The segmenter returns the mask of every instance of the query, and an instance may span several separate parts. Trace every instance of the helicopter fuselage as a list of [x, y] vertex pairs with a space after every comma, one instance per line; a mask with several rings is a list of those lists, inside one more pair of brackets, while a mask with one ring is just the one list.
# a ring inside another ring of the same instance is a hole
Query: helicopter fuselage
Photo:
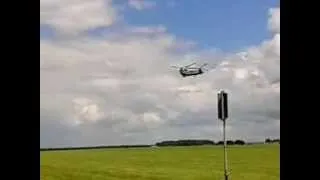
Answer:
[[180, 71], [180, 74], [184, 77], [190, 76], [194, 76], [198, 75], [203, 74], [203, 72], [201, 68], [180, 68], [179, 73]]

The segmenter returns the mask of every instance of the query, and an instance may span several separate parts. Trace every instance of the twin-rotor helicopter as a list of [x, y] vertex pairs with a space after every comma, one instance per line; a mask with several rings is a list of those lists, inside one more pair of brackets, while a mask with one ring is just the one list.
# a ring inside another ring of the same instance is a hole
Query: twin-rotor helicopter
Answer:
[[180, 67], [176, 66], [171, 66], [171, 67], [179, 69], [179, 72], [182, 77], [195, 76], [200, 75], [204, 73], [204, 71], [203, 67], [207, 66], [209, 64], [205, 63], [198, 67], [191, 67], [197, 63], [193, 63], [185, 66]]

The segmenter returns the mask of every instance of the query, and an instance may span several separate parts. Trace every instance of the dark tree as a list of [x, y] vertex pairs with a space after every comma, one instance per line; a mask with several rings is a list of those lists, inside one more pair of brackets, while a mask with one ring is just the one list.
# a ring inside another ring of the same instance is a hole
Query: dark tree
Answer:
[[234, 145], [234, 141], [230, 140], [227, 140], [227, 145]]
[[265, 143], [271, 143], [271, 139], [267, 138], [265, 141]]
[[187, 140], [189, 139], [185, 140], [169, 141], [164, 141], [156, 143], [156, 146], [187, 146], [204, 145], [214, 145], [214, 141], [208, 140]]
[[[234, 145], [235, 144], [234, 141], [230, 140], [227, 140], [226, 143], [228, 145]], [[218, 145], [222, 145], [225, 143], [222, 141], [220, 141], [216, 144]]]
[[234, 144], [239, 145], [244, 145], [246, 143], [242, 140], [236, 140], [234, 143]]
[[279, 143], [280, 141], [280, 139], [273, 139], [272, 142], [275, 143]]
[[225, 143], [222, 141], [220, 141], [216, 144], [219, 145], [223, 145]]

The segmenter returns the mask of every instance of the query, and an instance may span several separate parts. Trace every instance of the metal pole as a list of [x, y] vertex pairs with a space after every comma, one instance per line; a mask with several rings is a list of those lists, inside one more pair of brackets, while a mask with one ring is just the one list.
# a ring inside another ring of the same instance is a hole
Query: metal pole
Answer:
[[224, 149], [224, 172], [225, 180], [228, 180], [228, 173], [227, 158], [227, 152], [226, 145], [227, 147], [226, 136], [226, 121], [224, 118], [223, 123], [223, 133]]

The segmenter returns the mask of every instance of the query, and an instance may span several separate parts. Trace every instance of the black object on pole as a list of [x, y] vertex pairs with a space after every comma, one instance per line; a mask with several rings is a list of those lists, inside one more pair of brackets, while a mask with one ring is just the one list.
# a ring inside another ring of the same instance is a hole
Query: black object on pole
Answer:
[[228, 117], [228, 95], [226, 92], [222, 91], [221, 90], [218, 94], [218, 118], [223, 121], [223, 132], [224, 150], [224, 174], [225, 180], [228, 180], [228, 171], [227, 156], [227, 152], [226, 147], [227, 149], [226, 136], [226, 120]]
[[218, 117], [219, 119], [224, 121], [225, 120], [228, 118], [228, 94], [226, 92], [222, 91], [221, 90], [218, 94]]

